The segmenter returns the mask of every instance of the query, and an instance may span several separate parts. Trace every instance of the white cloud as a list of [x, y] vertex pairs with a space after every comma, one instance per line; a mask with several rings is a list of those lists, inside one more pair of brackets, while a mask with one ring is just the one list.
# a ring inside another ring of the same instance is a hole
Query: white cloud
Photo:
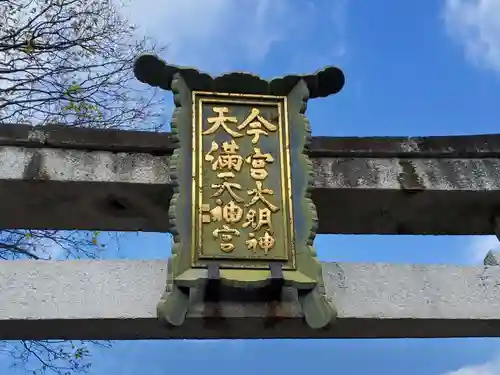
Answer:
[[456, 370], [444, 373], [441, 375], [500, 375], [500, 360], [496, 359], [479, 365], [466, 366]]
[[473, 62], [480, 66], [500, 72], [500, 0], [445, 0], [444, 13], [444, 19], [446, 28], [449, 35], [459, 43], [461, 44], [465, 51], [466, 56]]
[[472, 236], [470, 240], [469, 244], [466, 249], [467, 254], [466, 255], [469, 261], [474, 264], [482, 264], [487, 252], [491, 250], [496, 251], [500, 251], [500, 242], [496, 236]]
[[336, 48], [335, 55], [340, 56], [344, 55], [346, 52], [346, 44], [345, 44], [347, 25], [346, 26], [347, 18], [347, 0], [339, 0], [335, 1], [332, 1], [332, 8], [331, 15], [335, 29], [336, 35], [339, 39], [339, 43], [334, 47]]
[[[287, 0], [130, 0], [130, 4], [126, 12], [133, 22], [140, 26], [142, 33], [168, 45], [167, 58], [170, 62], [185, 65], [192, 65], [214, 73], [232, 69], [239, 65], [255, 64], [263, 61], [275, 43], [285, 40], [294, 41], [303, 45], [305, 38], [307, 43], [317, 39], [313, 28], [320, 23], [329, 22], [332, 26], [332, 33], [336, 36], [345, 30], [345, 7], [348, 0], [333, 0], [328, 4], [329, 12], [319, 10], [314, 2]], [[346, 49], [340, 42], [331, 47], [332, 53]], [[290, 54], [301, 54], [299, 48], [294, 48]], [[322, 53], [328, 53], [327, 47]]]

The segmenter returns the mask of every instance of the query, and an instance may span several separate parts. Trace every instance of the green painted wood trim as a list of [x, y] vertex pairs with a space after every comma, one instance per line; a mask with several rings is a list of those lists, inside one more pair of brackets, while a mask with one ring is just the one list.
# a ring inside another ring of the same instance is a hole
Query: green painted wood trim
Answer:
[[163, 60], [152, 54], [142, 54], [135, 61], [133, 70], [136, 77], [139, 81], [155, 87], [159, 87], [168, 91], [172, 90], [173, 77], [180, 73], [189, 87], [194, 91], [223, 92], [286, 96], [299, 81], [304, 81], [309, 88], [309, 98], [324, 97], [338, 93], [343, 87], [345, 83], [345, 77], [341, 69], [333, 66], [328, 66], [312, 74], [296, 75], [289, 75], [268, 80], [263, 79], [255, 75], [241, 72], [232, 72], [215, 77], [191, 67], [185, 67], [168, 64]]

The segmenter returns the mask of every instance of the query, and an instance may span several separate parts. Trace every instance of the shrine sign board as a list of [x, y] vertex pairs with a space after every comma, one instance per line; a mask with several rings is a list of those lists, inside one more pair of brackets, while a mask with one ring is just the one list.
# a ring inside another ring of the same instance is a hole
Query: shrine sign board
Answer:
[[[308, 197], [310, 161], [303, 152], [310, 133], [306, 119], [301, 112], [307, 92], [306, 85], [300, 85], [287, 96], [191, 91], [189, 103], [177, 108], [179, 112], [173, 125], [178, 131], [180, 141], [175, 176], [180, 186], [172, 216], [181, 236], [174, 247], [173, 271], [175, 282], [181, 286], [191, 287], [204, 277], [202, 272], [211, 264], [217, 264], [222, 282], [232, 286], [255, 287], [265, 286], [270, 280], [270, 263], [278, 263], [284, 273], [285, 282], [296, 287], [311, 289], [317, 284], [320, 270], [310, 243], [315, 227], [315, 207]], [[183, 241], [181, 237], [190, 238], [190, 243]], [[189, 225], [184, 219], [191, 216]], [[185, 257], [190, 254], [189, 264]], [[181, 118], [189, 123], [179, 122]], [[181, 228], [181, 222], [187, 226]]]
[[209, 261], [218, 261], [221, 267], [269, 269], [269, 261], [283, 261], [283, 269], [296, 270], [290, 163], [290, 134], [287, 113], [287, 97], [194, 92], [193, 146], [193, 210], [199, 209], [193, 215], [193, 267], [206, 266]]
[[[322, 327], [331, 319], [332, 313], [322, 294], [322, 270], [312, 246], [317, 226], [316, 209], [310, 195], [313, 185], [313, 169], [307, 153], [311, 135], [308, 119], [304, 115], [308, 98], [321, 97], [340, 91], [344, 82], [343, 72], [332, 66], [311, 76], [287, 76], [268, 81], [247, 73], [229, 73], [215, 78], [194, 69], [170, 65], [152, 55], [143, 55], [135, 62], [134, 73], [140, 81], [172, 91], [175, 105], [171, 126], [172, 134], [176, 147], [170, 161], [171, 180], [174, 190], [169, 209], [170, 227], [173, 235], [172, 256], [168, 263], [167, 289], [158, 307], [159, 315], [171, 324], [180, 325], [184, 320], [191, 291], [203, 289], [206, 295], [220, 295], [219, 287], [241, 288], [237, 295], [258, 289], [268, 297], [279, 302], [282, 286], [298, 289], [306, 320], [310, 326]], [[265, 290], [272, 290], [272, 297]]]

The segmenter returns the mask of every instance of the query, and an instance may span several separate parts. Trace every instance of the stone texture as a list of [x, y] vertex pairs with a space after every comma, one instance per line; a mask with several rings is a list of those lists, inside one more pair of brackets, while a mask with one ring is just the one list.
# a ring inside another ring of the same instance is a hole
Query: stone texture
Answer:
[[103, 229], [147, 230], [160, 231], [165, 228], [166, 218], [171, 190], [168, 184], [169, 167], [168, 156], [154, 156], [150, 154], [132, 153], [118, 153], [99, 151], [87, 151], [70, 149], [6, 147], [0, 147], [0, 213], [0, 228], [83, 229]]
[[500, 252], [498, 251], [496, 251], [490, 250], [486, 255], [483, 262], [485, 266], [499, 266], [500, 264]]
[[[472, 158], [498, 157], [500, 153], [500, 134], [485, 134], [481, 135], [413, 137], [313, 137], [310, 147], [310, 155], [314, 157], [379, 157], [426, 158], [439, 157]], [[126, 131], [114, 129], [102, 129], [80, 128], [59, 124], [36, 127], [19, 124], [0, 124], [0, 146], [43, 147], [80, 149], [121, 152], [152, 153], [158, 155], [171, 155], [174, 146], [171, 134], [163, 132], [131, 131]]]
[[323, 269], [327, 296], [336, 306], [340, 316], [334, 325], [325, 330], [311, 330], [302, 320], [300, 308], [292, 291], [286, 291], [281, 311], [281, 320], [274, 325], [267, 324], [268, 307], [258, 302], [225, 302], [220, 310], [224, 320], [214, 318], [211, 311], [196, 296], [192, 299], [187, 321], [182, 327], [173, 329], [162, 326], [156, 317], [156, 305], [165, 287], [166, 277], [166, 261], [0, 261], [0, 339], [47, 339], [51, 338], [84, 339], [214, 338], [321, 338], [446, 337], [500, 337], [500, 267], [461, 267], [449, 265], [432, 265], [325, 263]]
[[311, 146], [311, 152], [317, 156], [344, 157], [348, 156], [359, 157], [382, 157], [389, 158], [393, 157], [416, 158], [446, 157], [463, 158], [499, 157], [500, 152], [500, 134], [484, 134], [482, 135], [448, 136], [409, 137], [314, 137]]
[[[492, 219], [498, 212], [500, 197], [500, 158], [407, 158], [327, 157], [313, 157], [315, 182], [312, 194], [319, 216], [319, 233], [372, 234], [494, 234]], [[169, 155], [156, 156], [150, 153], [101, 151], [67, 148], [4, 146], [0, 148], [0, 213], [0, 228], [34, 228], [168, 231], [167, 211], [172, 191], [169, 181]]]
[[0, 124], [0, 146], [64, 148], [105, 151], [144, 153], [151, 153], [157, 155], [171, 155], [173, 147], [173, 142], [171, 134], [162, 132], [130, 131], [126, 131], [114, 129], [100, 129], [82, 128], [60, 124], [56, 124], [44, 126], [33, 126], [17, 124]]

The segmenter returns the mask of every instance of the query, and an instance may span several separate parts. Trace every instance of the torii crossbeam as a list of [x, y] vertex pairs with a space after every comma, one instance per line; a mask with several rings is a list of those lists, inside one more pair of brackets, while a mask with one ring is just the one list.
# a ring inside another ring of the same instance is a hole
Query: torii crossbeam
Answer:
[[[158, 318], [156, 306], [166, 287], [169, 261], [72, 261], [56, 262], [0, 261], [0, 339], [50, 339], [253, 338], [302, 338], [461, 337], [500, 336], [500, 295], [497, 290], [500, 280], [497, 254], [490, 253], [485, 262], [488, 266], [464, 267], [445, 265], [415, 265], [323, 263], [320, 269], [324, 300], [336, 309], [336, 320], [319, 331], [304, 323], [304, 304], [293, 285], [283, 287], [279, 301], [262, 299], [217, 301], [218, 309], [213, 309], [213, 300], [206, 302], [200, 289], [191, 294], [186, 319], [173, 328]], [[311, 140], [307, 154], [312, 161], [311, 195], [319, 216], [318, 233], [373, 234], [495, 234], [500, 197], [500, 135], [406, 138], [374, 137], [358, 138], [316, 137]], [[35, 128], [19, 125], [0, 125], [0, 228], [31, 228], [166, 231], [173, 229], [168, 221], [169, 202], [175, 187], [172, 180], [172, 155], [177, 146], [177, 135], [109, 130], [78, 129], [62, 126]], [[285, 96], [302, 81], [313, 98], [337, 92], [343, 86], [343, 77], [335, 67], [324, 71], [325, 82], [316, 75], [290, 77], [269, 82], [250, 77], [255, 95]], [[147, 56], [146, 70], [155, 74], [142, 80], [170, 90], [175, 74], [182, 75], [186, 84], [201, 90], [234, 91], [238, 76], [212, 80], [193, 70], [170, 66]]]

